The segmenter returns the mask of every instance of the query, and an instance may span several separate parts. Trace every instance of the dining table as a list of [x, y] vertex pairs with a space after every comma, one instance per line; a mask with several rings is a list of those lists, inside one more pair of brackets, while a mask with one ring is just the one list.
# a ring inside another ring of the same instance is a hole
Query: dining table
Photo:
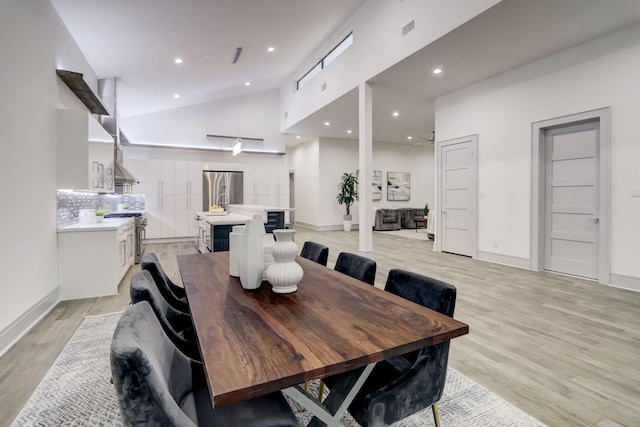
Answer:
[[[449, 340], [468, 333], [469, 325], [299, 256], [295, 260], [303, 269], [304, 274], [295, 292], [286, 294], [274, 293], [266, 280], [255, 290], [244, 290], [239, 279], [229, 275], [229, 252], [178, 255], [177, 261], [189, 304], [211, 398], [214, 409], [277, 391], [281, 391], [311, 412], [322, 425], [338, 426], [342, 416], [377, 362]], [[329, 408], [301, 387], [305, 382], [334, 375], [346, 378], [351, 391]]]

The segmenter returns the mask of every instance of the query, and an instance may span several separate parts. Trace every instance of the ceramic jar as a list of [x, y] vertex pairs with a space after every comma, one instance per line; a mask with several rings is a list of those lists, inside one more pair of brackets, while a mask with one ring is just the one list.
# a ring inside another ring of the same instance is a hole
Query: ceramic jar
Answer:
[[242, 242], [241, 251], [238, 257], [238, 271], [241, 283], [244, 289], [255, 289], [259, 288], [263, 279], [264, 269], [264, 252], [263, 241], [264, 227], [261, 216], [259, 215], [247, 221], [242, 236]]
[[274, 263], [270, 265], [267, 271], [267, 279], [272, 286], [273, 292], [280, 293], [290, 293], [297, 291], [297, 285], [303, 277], [303, 270], [301, 266], [295, 262], [295, 258], [298, 252], [298, 248], [293, 239], [296, 230], [290, 229], [273, 230], [276, 240], [271, 249], [271, 253], [274, 259]]
[[232, 226], [232, 231], [229, 235], [229, 274], [234, 277], [239, 277], [239, 257], [241, 256], [243, 232], [244, 232], [245, 226], [240, 225]]

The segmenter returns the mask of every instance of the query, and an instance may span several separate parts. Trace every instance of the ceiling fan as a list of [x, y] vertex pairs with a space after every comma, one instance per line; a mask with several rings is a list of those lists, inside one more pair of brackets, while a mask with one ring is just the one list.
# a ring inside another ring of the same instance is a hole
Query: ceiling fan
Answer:
[[435, 129], [432, 133], [431, 137], [427, 138], [415, 137], [417, 138], [414, 139], [418, 141], [413, 144], [415, 146], [420, 145], [428, 141], [429, 145], [433, 145], [435, 141]]

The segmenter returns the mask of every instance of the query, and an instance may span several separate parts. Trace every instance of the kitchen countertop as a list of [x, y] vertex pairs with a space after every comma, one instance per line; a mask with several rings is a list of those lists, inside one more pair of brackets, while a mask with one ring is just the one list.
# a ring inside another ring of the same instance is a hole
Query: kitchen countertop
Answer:
[[245, 224], [247, 220], [253, 218], [250, 216], [232, 213], [228, 213], [227, 215], [216, 215], [212, 213], [206, 212], [197, 212], [197, 215], [213, 225], [234, 225]]
[[252, 210], [268, 212], [278, 212], [295, 211], [295, 208], [290, 208], [270, 206], [262, 205], [230, 204], [228, 207], [230, 211], [236, 210], [240, 211], [241, 210]]
[[115, 230], [122, 225], [134, 221], [134, 217], [128, 217], [124, 218], [105, 218], [102, 223], [82, 224], [78, 223], [58, 228], [56, 232], [67, 232], [90, 231], [111, 231]]

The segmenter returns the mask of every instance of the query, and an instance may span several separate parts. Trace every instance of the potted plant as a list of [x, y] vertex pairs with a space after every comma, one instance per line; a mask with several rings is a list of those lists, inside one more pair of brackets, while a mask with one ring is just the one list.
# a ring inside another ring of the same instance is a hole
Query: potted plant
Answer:
[[99, 223], [103, 222], [104, 216], [106, 214], [106, 210], [101, 206], [95, 210], [96, 220], [96, 222]]
[[428, 217], [429, 211], [428, 203], [425, 204], [424, 213], [424, 218], [426, 219]]
[[340, 182], [338, 186], [339, 191], [337, 196], [337, 200], [340, 205], [345, 205], [346, 209], [346, 213], [343, 218], [343, 223], [344, 231], [351, 231], [352, 221], [352, 216], [350, 212], [350, 209], [353, 204], [358, 198], [357, 186], [358, 182], [357, 177], [352, 173], [346, 172], [342, 174]]

